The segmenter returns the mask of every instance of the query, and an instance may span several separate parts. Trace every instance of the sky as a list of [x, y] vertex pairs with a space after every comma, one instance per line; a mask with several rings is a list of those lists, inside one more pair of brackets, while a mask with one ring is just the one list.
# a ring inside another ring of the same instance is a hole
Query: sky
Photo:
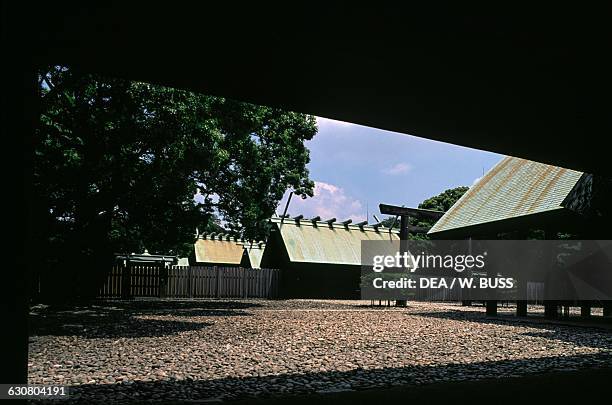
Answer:
[[[318, 134], [305, 144], [310, 151], [311, 162], [307, 166], [310, 172], [310, 177], [315, 183], [314, 197], [303, 199], [293, 195], [287, 212], [293, 216], [302, 214], [306, 217], [321, 216], [323, 220], [335, 217], [339, 221], [351, 218], [355, 222], [366, 220], [366, 213], [369, 212], [369, 223], [375, 222], [372, 213], [382, 218], [377, 207], [381, 203], [417, 207], [420, 202], [445, 190], [459, 186], [471, 186], [504, 156], [498, 154], [350, 123], [317, 117]], [[277, 208], [277, 214], [283, 213], [289, 192], [287, 192]]]

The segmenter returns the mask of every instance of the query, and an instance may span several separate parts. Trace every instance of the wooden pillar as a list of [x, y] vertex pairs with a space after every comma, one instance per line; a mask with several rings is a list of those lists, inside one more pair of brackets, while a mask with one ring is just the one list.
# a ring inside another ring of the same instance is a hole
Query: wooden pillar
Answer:
[[[528, 301], [525, 299], [520, 299], [516, 301], [516, 316], [521, 317], [526, 317], [527, 315]], [[527, 298], [527, 282], [523, 279], [518, 280], [518, 281], [518, 287], [519, 291], [518, 292], [519, 298]]]
[[164, 266], [159, 269], [159, 290], [158, 294], [160, 298], [166, 298], [168, 294], [168, 283], [170, 268]]
[[401, 218], [400, 223], [400, 240], [403, 241], [407, 241], [408, 239], [408, 229], [409, 217], [405, 215], [401, 215], [400, 218]]
[[496, 316], [497, 314], [497, 307], [498, 301], [496, 300], [487, 300], [486, 303], [486, 315], [489, 316]]
[[[400, 226], [400, 252], [403, 253], [407, 248], [408, 233], [408, 229], [409, 217], [405, 215], [401, 215]], [[407, 300], [396, 300], [396, 306], [403, 307], [407, 307]]]
[[[559, 305], [558, 301], [554, 300], [547, 299], [550, 295], [550, 281], [548, 278], [545, 282], [544, 298], [545, 296], [544, 305], [545, 318], [552, 319], [557, 319], [559, 316]], [[544, 229], [544, 240], [554, 240], [554, 233], [549, 229]], [[553, 266], [553, 258], [554, 252], [550, 252], [551, 255], [549, 259], [549, 266]], [[547, 270], [552, 271], [552, 268]]]
[[[471, 293], [469, 289], [462, 289], [461, 294], [462, 302], [461, 300], [461, 305], [465, 307], [467, 307], [472, 306]], [[468, 245], [468, 254], [472, 255], [472, 236], [467, 237]], [[467, 269], [466, 275], [473, 279], [473, 274], [471, 269]]]
[[603, 304], [603, 316], [606, 317], [612, 317], [612, 301], [604, 301]]
[[[486, 315], [489, 316], [497, 316], [498, 305], [498, 301], [496, 300], [487, 300], [485, 304], [486, 306]], [[487, 274], [489, 271], [491, 270], [487, 270]], [[493, 274], [495, 274], [494, 271]]]
[[581, 308], [581, 317], [586, 318], [590, 317], [591, 315], [591, 304], [589, 303], [582, 303]]
[[549, 300], [545, 301], [544, 305], [545, 309], [545, 317], [550, 319], [554, 319], [558, 318], [558, 305], [557, 301]]
[[522, 317], [528, 316], [527, 315], [527, 301], [525, 300], [520, 300], [516, 302], [517, 308], [516, 315]]
[[[415, 232], [423, 232], [423, 228], [415, 227], [410, 228], [409, 221], [410, 217], [421, 218], [439, 219], [443, 216], [444, 212], [432, 210], [394, 206], [386, 204], [380, 204], [379, 207], [381, 214], [393, 215], [401, 218], [400, 231], [400, 243], [404, 242], [405, 245], [400, 244], [400, 251], [404, 251], [407, 247], [405, 243], [408, 239], [409, 235], [409, 230], [411, 229]], [[396, 300], [396, 306], [406, 306], [408, 300]]]
[[[526, 317], [528, 313], [528, 303], [526, 299], [516, 301], [516, 316], [521, 317]], [[518, 286], [519, 290], [519, 298], [527, 298], [527, 284], [528, 282], [526, 278], [522, 277], [518, 280], [519, 284]], [[516, 240], [528, 240], [528, 229], [519, 229], [516, 234]], [[518, 266], [523, 266], [519, 258]]]
[[131, 273], [132, 267], [128, 259], [126, 265], [122, 267], [121, 272], [121, 299], [126, 299], [126, 300], [131, 298]]

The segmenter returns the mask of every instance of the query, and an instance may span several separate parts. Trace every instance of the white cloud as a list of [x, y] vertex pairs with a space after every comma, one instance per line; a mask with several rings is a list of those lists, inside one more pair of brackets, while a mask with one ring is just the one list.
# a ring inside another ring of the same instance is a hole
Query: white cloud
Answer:
[[473, 180], [475, 181], [472, 182], [472, 186], [473, 186], [477, 183], [483, 178], [481, 177], [479, 177]]
[[382, 170], [383, 173], [389, 175], [399, 175], [408, 173], [412, 168], [413, 167], [409, 164], [405, 162], [400, 162], [388, 168]]
[[[350, 218], [355, 222], [364, 221], [366, 218], [362, 203], [358, 200], [351, 197], [340, 187], [328, 183], [315, 181], [314, 196], [305, 199], [295, 196], [292, 199], [288, 211], [293, 216], [300, 214], [310, 217], [319, 216], [323, 219], [335, 218], [339, 221]], [[281, 201], [277, 210], [280, 215], [285, 207], [287, 196], [286, 195]]]

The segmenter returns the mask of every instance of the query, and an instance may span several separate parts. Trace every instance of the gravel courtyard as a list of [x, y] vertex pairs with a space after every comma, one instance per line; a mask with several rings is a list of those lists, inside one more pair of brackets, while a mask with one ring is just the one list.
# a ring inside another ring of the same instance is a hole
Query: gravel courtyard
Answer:
[[467, 380], [596, 367], [612, 367], [612, 330], [486, 318], [482, 308], [467, 308], [452, 304], [410, 303], [408, 308], [369, 307], [369, 302], [300, 300], [282, 301], [156, 301], [110, 302], [81, 308], [53, 309], [40, 306], [32, 308], [29, 368], [29, 384], [63, 384], [72, 386], [70, 398], [88, 403], [145, 400], [228, 400], [251, 397], [367, 389], [397, 385]]

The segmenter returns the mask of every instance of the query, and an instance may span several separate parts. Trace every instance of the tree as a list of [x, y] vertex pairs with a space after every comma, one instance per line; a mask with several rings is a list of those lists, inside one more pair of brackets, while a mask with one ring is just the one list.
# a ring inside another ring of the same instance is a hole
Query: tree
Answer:
[[418, 208], [434, 210], [441, 211], [445, 212], [449, 210], [470, 187], [464, 186], [460, 186], [452, 189], [448, 189], [441, 193], [435, 196], [425, 200], [420, 204], [419, 204]]
[[[445, 212], [449, 210], [470, 187], [460, 186], [452, 189], [448, 189], [441, 193], [425, 200], [417, 206], [419, 207], [417, 208], [441, 211]], [[436, 220], [426, 219], [419, 220], [415, 218], [410, 218], [410, 225], [429, 227], [433, 226]], [[396, 222], [394, 217], [388, 217], [382, 221], [383, 226], [399, 228], [399, 218]]]
[[248, 238], [265, 237], [267, 222], [286, 190], [291, 187], [301, 197], [312, 196], [314, 183], [308, 177], [309, 152], [303, 144], [317, 133], [315, 117], [146, 83], [106, 78], [62, 67], [51, 67], [39, 73], [41, 120], [35, 138], [35, 183], [39, 248], [44, 258], [41, 262], [71, 281], [85, 273], [104, 274], [114, 253], [149, 251], [185, 255], [192, 249], [194, 230], [219, 229], [217, 214], [221, 216], [228, 232]]

